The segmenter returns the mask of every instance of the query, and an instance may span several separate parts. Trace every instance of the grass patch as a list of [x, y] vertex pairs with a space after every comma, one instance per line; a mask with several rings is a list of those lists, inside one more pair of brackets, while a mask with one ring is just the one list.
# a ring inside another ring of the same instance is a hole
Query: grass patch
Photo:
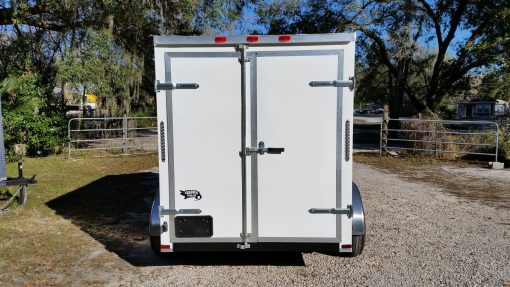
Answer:
[[[89, 236], [84, 236], [83, 228], [68, 218], [62, 216], [53, 209], [48, 207], [48, 203], [59, 199], [107, 176], [129, 174], [148, 169], [157, 165], [157, 155], [140, 156], [105, 158], [88, 158], [77, 160], [69, 160], [63, 156], [54, 156], [43, 158], [27, 158], [24, 162], [24, 176], [30, 176], [36, 173], [38, 183], [29, 187], [28, 201], [24, 207], [16, 209], [0, 218], [0, 284], [5, 286], [25, 284], [29, 282], [39, 285], [52, 285], [56, 282], [62, 282], [54, 275], [64, 273], [72, 265], [83, 259], [84, 255], [101, 245]], [[96, 211], [91, 207], [97, 203], [92, 196], [83, 201], [71, 201], [72, 206], [66, 206], [67, 210], [75, 210], [84, 211], [84, 206], [90, 209], [90, 213]], [[15, 176], [17, 171], [16, 163], [8, 164], [8, 172], [9, 176]], [[129, 181], [114, 183], [121, 191], [133, 184]], [[88, 215], [101, 218], [101, 214], [97, 213]], [[127, 195], [125, 200], [131, 200]], [[135, 181], [137, 176], [132, 176]]]
[[401, 172], [406, 170], [406, 168], [417, 168], [427, 166], [434, 166], [438, 167], [446, 163], [461, 167], [482, 167], [481, 163], [466, 161], [450, 161], [443, 159], [438, 159], [425, 155], [399, 155], [398, 157], [388, 156], [380, 156], [379, 154], [369, 153], [354, 153], [354, 160], [357, 162], [370, 165], [378, 168], [390, 170], [394, 172]]

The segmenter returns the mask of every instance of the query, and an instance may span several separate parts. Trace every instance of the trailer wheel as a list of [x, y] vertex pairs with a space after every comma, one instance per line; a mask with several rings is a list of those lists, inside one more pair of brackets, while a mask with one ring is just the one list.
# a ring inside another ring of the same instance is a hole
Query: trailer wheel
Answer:
[[150, 244], [152, 249], [155, 254], [159, 256], [162, 254], [160, 249], [161, 241], [161, 237], [159, 236], [150, 236]]
[[352, 257], [355, 257], [361, 254], [364, 248], [365, 242], [365, 235], [353, 235], [352, 238], [352, 251], [349, 255]]

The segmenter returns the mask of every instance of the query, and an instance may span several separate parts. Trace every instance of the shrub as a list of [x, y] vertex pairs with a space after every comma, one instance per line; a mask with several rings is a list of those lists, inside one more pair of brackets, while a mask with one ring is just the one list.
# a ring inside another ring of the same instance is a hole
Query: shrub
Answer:
[[66, 121], [62, 114], [55, 112], [50, 112], [46, 113], [40, 112], [54, 108], [47, 105], [46, 98], [48, 90], [41, 82], [41, 77], [34, 73], [26, 72], [18, 75], [13, 74], [4, 79], [0, 83], [0, 93], [2, 100], [4, 135], [6, 151], [8, 160], [15, 160], [14, 147], [15, 144], [27, 144], [27, 154], [31, 156], [45, 156], [54, 152], [56, 147], [65, 141]]
[[5, 111], [3, 117], [5, 144], [7, 151], [8, 158], [12, 159], [14, 154], [13, 149], [15, 144], [27, 144], [27, 152], [29, 156], [45, 156], [54, 153], [56, 147], [65, 141], [66, 129], [66, 124], [65, 120], [61, 115], [55, 114], [38, 114], [23, 112], [15, 112]]

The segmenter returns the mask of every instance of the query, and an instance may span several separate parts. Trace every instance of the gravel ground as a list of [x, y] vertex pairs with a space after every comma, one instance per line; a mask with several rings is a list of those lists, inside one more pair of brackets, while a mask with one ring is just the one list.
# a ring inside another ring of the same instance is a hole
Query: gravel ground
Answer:
[[[129, 264], [123, 264], [111, 268], [110, 285], [179, 286], [341, 286], [361, 285], [366, 286], [422, 286], [427, 285], [462, 286], [510, 286], [510, 209], [506, 207], [491, 207], [477, 202], [456, 197], [424, 183], [409, 182], [401, 177], [360, 164], [355, 164], [355, 179], [361, 190], [366, 212], [368, 236], [363, 254], [355, 258], [340, 257], [318, 253], [298, 254], [184, 254], [165, 260], [156, 259], [143, 252], [139, 256], [145, 257], [143, 267], [135, 267]], [[466, 175], [458, 180], [470, 180]]]

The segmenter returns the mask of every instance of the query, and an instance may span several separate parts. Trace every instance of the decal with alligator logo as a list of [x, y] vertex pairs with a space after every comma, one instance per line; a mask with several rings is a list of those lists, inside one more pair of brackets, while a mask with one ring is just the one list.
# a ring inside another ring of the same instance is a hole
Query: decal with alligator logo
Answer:
[[193, 198], [197, 199], [195, 200], [199, 200], [203, 197], [202, 196], [198, 190], [180, 190], [180, 194], [185, 197], [184, 198], [184, 199]]

